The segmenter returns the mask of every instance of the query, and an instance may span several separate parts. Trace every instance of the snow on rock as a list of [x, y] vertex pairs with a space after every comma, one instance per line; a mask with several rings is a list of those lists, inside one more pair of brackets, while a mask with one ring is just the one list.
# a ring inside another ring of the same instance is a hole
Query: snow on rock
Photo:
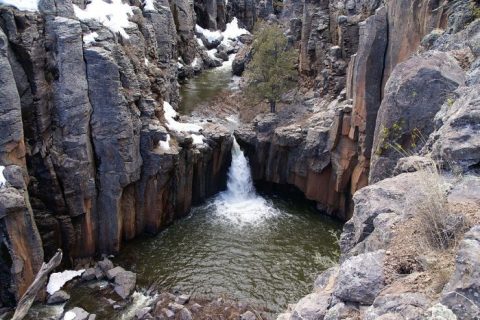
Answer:
[[4, 187], [6, 186], [6, 182], [7, 182], [3, 174], [3, 172], [5, 168], [4, 166], [0, 166], [0, 188]]
[[128, 21], [129, 16], [133, 16], [133, 12], [130, 5], [122, 3], [122, 0], [111, 0], [111, 4], [102, 0], [92, 0], [86, 7], [84, 11], [76, 5], [73, 5], [76, 17], [82, 20], [86, 20], [93, 19], [98, 21], [115, 33], [120, 33], [124, 38], [128, 39], [129, 37], [124, 28], [128, 27], [130, 24], [129, 19]]
[[203, 144], [204, 140], [205, 137], [203, 135], [199, 134], [191, 134], [191, 136], [193, 140], [193, 144], [198, 145]]
[[165, 101], [163, 107], [165, 120], [167, 121], [167, 125], [168, 129], [179, 132], [183, 132], [196, 133], [200, 132], [201, 129], [202, 131], [202, 127], [198, 125], [190, 123], [181, 123], [175, 120], [177, 113], [169, 103]]
[[164, 149], [165, 150], [169, 150], [170, 148], [170, 140], [171, 138], [169, 134], [168, 133], [166, 141], [164, 141], [160, 140], [158, 144], [160, 148]]
[[20, 10], [25, 11], [30, 11], [34, 12], [38, 11], [38, 0], [0, 0], [0, 4], [10, 5], [15, 7]]
[[219, 30], [213, 31], [206, 29], [203, 28], [198, 25], [195, 26], [195, 31], [198, 33], [202, 34], [207, 40], [207, 41], [211, 43], [217, 41], [222, 41], [223, 34], [222, 36], [222, 34]]
[[147, 68], [149, 65], [149, 61], [146, 57], [144, 60], [144, 64]]
[[51, 295], [61, 289], [66, 283], [74, 278], [82, 275], [85, 270], [84, 269], [76, 271], [74, 270], [66, 270], [62, 272], [56, 273], [52, 273], [50, 276], [49, 281], [47, 285], [47, 292]]
[[63, 319], [64, 320], [74, 320], [76, 318], [76, 314], [75, 313], [71, 311], [67, 311], [64, 316]]
[[83, 36], [83, 41], [85, 45], [87, 45], [93, 42], [95, 42], [97, 37], [98, 37], [98, 33], [97, 32], [94, 32], [87, 34]]
[[154, 8], [153, 0], [146, 0], [144, 1], [144, 5], [143, 9], [145, 12], [148, 11], [156, 11], [155, 6]]
[[229, 45], [230, 45], [232, 41], [245, 34], [250, 34], [250, 32], [244, 28], [240, 28], [238, 24], [238, 20], [235, 16], [232, 21], [226, 25], [226, 30], [222, 33], [223, 39], [222, 44]]

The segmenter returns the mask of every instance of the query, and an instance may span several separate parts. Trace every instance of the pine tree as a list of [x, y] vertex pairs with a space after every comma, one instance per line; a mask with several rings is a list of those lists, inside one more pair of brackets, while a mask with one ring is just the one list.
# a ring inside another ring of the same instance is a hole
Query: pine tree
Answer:
[[278, 25], [268, 25], [262, 24], [254, 34], [253, 53], [252, 61], [248, 64], [246, 76], [248, 80], [247, 91], [247, 95], [252, 99], [269, 102], [271, 113], [276, 112], [276, 105], [283, 94], [294, 87], [296, 83], [298, 54], [294, 48], [289, 47], [287, 38]]

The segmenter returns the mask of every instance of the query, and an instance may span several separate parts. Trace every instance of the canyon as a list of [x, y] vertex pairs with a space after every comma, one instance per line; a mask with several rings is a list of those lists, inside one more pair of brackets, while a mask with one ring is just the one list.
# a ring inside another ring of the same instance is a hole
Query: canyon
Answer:
[[[466, 0], [451, 1], [431, 0], [388, 1], [368, 0], [289, 0], [282, 3], [266, 0], [169, 0], [129, 1], [39, 0], [35, 8], [15, 6], [15, 0], [0, 1], [0, 174], [0, 226], [0, 308], [13, 306], [32, 282], [43, 261], [50, 259], [59, 247], [64, 251], [64, 267], [72, 267], [105, 254], [118, 254], [127, 242], [145, 233], [156, 234], [209, 198], [226, 188], [234, 136], [250, 161], [253, 181], [297, 189], [320, 211], [346, 223], [340, 239], [340, 262], [317, 277], [313, 292], [288, 309], [278, 319], [475, 319], [479, 317], [480, 187], [480, 98], [480, 26], [478, 2]], [[179, 79], [188, 79], [206, 69], [232, 62], [233, 73], [240, 75], [251, 58], [251, 33], [259, 19], [284, 25], [290, 45], [299, 50], [299, 90], [284, 94], [278, 114], [263, 112], [235, 127], [222, 113], [207, 119], [176, 114], [180, 102]], [[417, 252], [407, 240], [415, 239], [416, 207], [410, 203], [415, 189], [420, 195], [425, 178], [420, 168], [430, 167], [432, 158], [442, 169], [441, 176], [447, 181], [446, 206], [465, 215], [465, 229], [447, 258], [438, 253]], [[430, 266], [452, 260], [441, 286], [435, 282], [440, 278]], [[234, 21], [245, 33], [233, 40], [223, 33]]]

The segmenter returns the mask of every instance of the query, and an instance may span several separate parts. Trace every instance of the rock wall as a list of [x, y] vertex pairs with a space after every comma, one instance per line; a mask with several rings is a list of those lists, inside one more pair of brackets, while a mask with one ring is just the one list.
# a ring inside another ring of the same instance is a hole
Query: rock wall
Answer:
[[[352, 194], [369, 184], [369, 177], [376, 176], [375, 172], [370, 175], [371, 158], [378, 164], [382, 179], [389, 176], [394, 166], [395, 158], [388, 167], [380, 168], [378, 153], [383, 128], [385, 113], [393, 114], [387, 126], [391, 126], [412, 113], [414, 108], [422, 108], [422, 102], [430, 103], [431, 98], [417, 96], [407, 103], [407, 92], [399, 92], [393, 85], [392, 70], [422, 48], [422, 40], [431, 41], [440, 29], [459, 30], [458, 25], [472, 20], [467, 0], [453, 6], [441, 1], [387, 1], [383, 6], [381, 1], [299, 1], [288, 2], [283, 17], [289, 27], [287, 33], [292, 43], [300, 48], [299, 67], [310, 90], [301, 91], [304, 106], [312, 116], [292, 116], [290, 123], [280, 116], [273, 120], [269, 114], [265, 120], [271, 124], [263, 127], [261, 118], [253, 126], [245, 129], [250, 137], [243, 139], [243, 133], [239, 133], [240, 141], [250, 149], [254, 166], [258, 166], [256, 178], [276, 183], [296, 185], [308, 198], [316, 201], [319, 208], [346, 221], [352, 214]], [[443, 93], [437, 96], [428, 117], [432, 116], [464, 80], [457, 60], [447, 66], [436, 66], [433, 58], [426, 57], [412, 62], [408, 69], [415, 65], [412, 74], [424, 85], [431, 85]], [[417, 124], [425, 120], [418, 113], [418, 119], [405, 126], [404, 131], [413, 130], [425, 136], [429, 135], [434, 128], [423, 128]], [[283, 145], [278, 135], [295, 136], [296, 141], [289, 145]], [[438, 68], [446, 68], [451, 75], [447, 75], [443, 84], [437, 83], [442, 72]], [[396, 105], [399, 100], [409, 106], [402, 116]], [[396, 102], [389, 102], [387, 95], [398, 97]], [[402, 135], [402, 147], [406, 146], [406, 133]], [[423, 147], [420, 143], [415, 145], [416, 151]], [[318, 127], [322, 127], [320, 136], [316, 135]], [[302, 124], [292, 131], [295, 122]], [[328, 138], [328, 142], [311, 141]], [[422, 90], [410, 88], [411, 93]], [[410, 105], [414, 99], [417, 104]]]
[[[392, 43], [386, 46], [385, 70], [383, 76], [371, 66], [364, 69], [373, 73], [375, 81], [383, 79], [386, 73], [390, 73], [384, 89], [377, 85], [375, 94], [369, 97], [364, 87], [353, 86], [353, 111], [343, 109], [342, 115], [348, 117], [346, 130], [338, 130], [364, 150], [370, 141], [371, 168], [369, 185], [356, 191], [353, 197], [353, 214], [345, 225], [340, 239], [341, 253], [339, 264], [322, 273], [315, 282], [314, 291], [279, 316], [278, 320], [295, 319], [475, 319], [480, 318], [478, 294], [479, 286], [478, 261], [479, 227], [480, 219], [479, 170], [480, 156], [478, 152], [480, 131], [477, 114], [480, 110], [478, 95], [480, 53], [478, 47], [480, 19], [472, 20], [466, 2], [445, 11], [449, 15], [439, 20], [433, 13], [430, 22], [448, 21], [444, 30], [434, 29], [422, 38], [415, 32], [413, 39], [422, 43], [415, 49], [419, 54], [408, 56], [403, 52], [394, 54], [397, 64], [389, 70], [388, 51], [398, 47]], [[455, 231], [456, 243], [446, 250], [430, 247], [424, 231], [440, 221], [423, 221], [425, 207], [443, 217], [451, 215], [463, 221]], [[369, 110], [377, 110], [373, 125], [362, 131], [352, 125], [351, 115], [368, 120]], [[351, 187], [355, 181], [367, 181], [365, 173], [358, 176], [355, 172], [362, 162], [357, 160], [351, 179]], [[362, 54], [362, 36], [361, 32], [359, 51], [354, 59], [356, 66]], [[372, 19], [377, 19], [386, 12], [380, 8]], [[366, 107], [358, 111], [359, 96]], [[396, 2], [395, 11], [402, 7], [403, 2]], [[406, 16], [402, 21], [410, 21], [411, 17]], [[387, 3], [387, 15], [392, 12]], [[425, 3], [428, 8], [432, 8], [430, 1]], [[415, 24], [422, 29], [425, 23]], [[379, 88], [383, 94], [378, 98]], [[411, 5], [420, 4], [412, 0]], [[360, 172], [368, 171], [366, 166]], [[367, 19], [366, 25], [373, 23]]]
[[[163, 102], [167, 101], [174, 105], [178, 102], [177, 63], [179, 56], [187, 63], [195, 57], [197, 46], [194, 36], [195, 17], [192, 4], [187, 1], [154, 0], [153, 8], [145, 7], [138, 1], [131, 1], [129, 23], [115, 31], [99, 21], [82, 17], [78, 12], [86, 3], [66, 1], [41, 0], [38, 12], [22, 11], [2, 5], [0, 9], [0, 137], [0, 166], [6, 166], [7, 185], [0, 187], [1, 305], [12, 305], [30, 284], [42, 261], [50, 258], [58, 248], [63, 248], [66, 264], [73, 264], [80, 259], [119, 251], [123, 242], [146, 232], [155, 233], [188, 212], [192, 204], [198, 203], [225, 187], [227, 170], [230, 162], [231, 134], [224, 128], [210, 124], [204, 125], [205, 143], [193, 144], [190, 134], [171, 133], [165, 125]], [[170, 139], [168, 149], [158, 143], [166, 140]]]

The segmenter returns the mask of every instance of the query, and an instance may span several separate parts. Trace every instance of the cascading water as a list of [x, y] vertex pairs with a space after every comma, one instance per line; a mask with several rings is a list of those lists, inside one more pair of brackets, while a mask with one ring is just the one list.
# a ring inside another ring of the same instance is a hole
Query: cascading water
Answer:
[[235, 138], [234, 139], [232, 149], [232, 162], [228, 173], [227, 190], [219, 195], [214, 202], [216, 214], [225, 218], [232, 222], [240, 224], [256, 222], [267, 217], [270, 217], [278, 213], [267, 200], [257, 194], [254, 187], [248, 161]]

